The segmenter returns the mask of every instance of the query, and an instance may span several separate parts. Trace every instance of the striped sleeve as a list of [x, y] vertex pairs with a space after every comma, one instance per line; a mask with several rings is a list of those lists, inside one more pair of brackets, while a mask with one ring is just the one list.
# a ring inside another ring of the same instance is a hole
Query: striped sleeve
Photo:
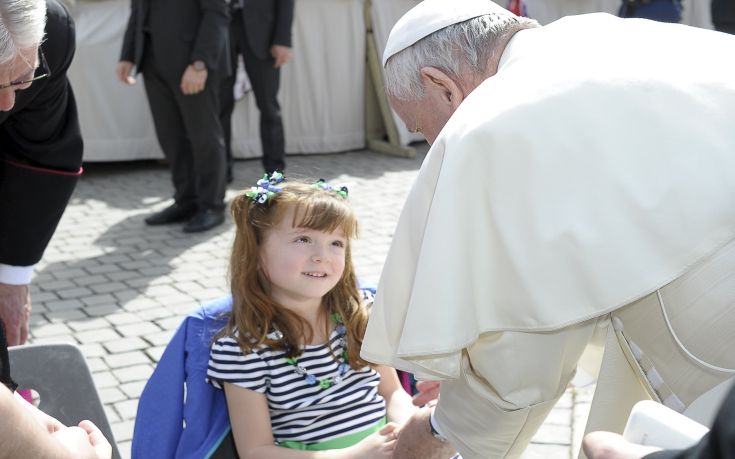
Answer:
[[223, 388], [223, 383], [229, 383], [264, 394], [269, 384], [269, 368], [266, 361], [255, 351], [244, 355], [236, 340], [231, 337], [219, 338], [211, 347], [207, 372], [207, 382], [218, 388]]

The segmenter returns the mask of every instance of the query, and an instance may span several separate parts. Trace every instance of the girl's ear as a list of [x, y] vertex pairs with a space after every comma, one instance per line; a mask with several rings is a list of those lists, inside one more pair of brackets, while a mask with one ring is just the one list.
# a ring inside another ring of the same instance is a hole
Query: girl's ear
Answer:
[[423, 67], [420, 72], [423, 83], [428, 96], [433, 100], [435, 104], [444, 105], [453, 112], [454, 112], [466, 96], [458, 84], [446, 73], [441, 70], [434, 67]]

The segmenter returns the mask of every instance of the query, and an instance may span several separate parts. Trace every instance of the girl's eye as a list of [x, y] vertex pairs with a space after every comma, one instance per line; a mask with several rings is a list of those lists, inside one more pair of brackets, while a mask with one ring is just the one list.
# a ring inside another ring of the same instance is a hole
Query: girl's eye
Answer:
[[332, 244], [337, 247], [343, 248], [345, 245], [343, 241], [338, 241], [340, 240], [332, 242], [334, 243]]
[[306, 236], [301, 236], [297, 238], [295, 242], [302, 243], [307, 243], [310, 241], [308, 237]]

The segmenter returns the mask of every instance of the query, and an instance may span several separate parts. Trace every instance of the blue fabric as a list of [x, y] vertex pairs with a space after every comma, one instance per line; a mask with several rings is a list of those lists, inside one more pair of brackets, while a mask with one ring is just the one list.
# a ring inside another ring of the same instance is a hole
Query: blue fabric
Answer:
[[[155, 370], [146, 385], [140, 397], [132, 442], [132, 458], [197, 458], [209, 458], [230, 429], [224, 393], [205, 382], [210, 347], [214, 334], [224, 326], [232, 306], [232, 298], [228, 296], [203, 305], [186, 317], [166, 348]], [[186, 385], [186, 402], [183, 394]]]
[[677, 23], [681, 21], [682, 4], [680, 0], [651, 0], [645, 3], [641, 3], [634, 6], [630, 6], [624, 0], [619, 12], [619, 17], [629, 17], [650, 19], [661, 22]]
[[[209, 458], [230, 430], [228, 411], [223, 391], [215, 388], [206, 382], [206, 378], [210, 349], [214, 336], [226, 323], [232, 307], [232, 299], [229, 295], [200, 306], [186, 317], [165, 349], [152, 375], [146, 384], [139, 400], [132, 442], [132, 459], [164, 458], [190, 459]], [[363, 297], [367, 300], [374, 296], [375, 288], [371, 286], [361, 286]]]

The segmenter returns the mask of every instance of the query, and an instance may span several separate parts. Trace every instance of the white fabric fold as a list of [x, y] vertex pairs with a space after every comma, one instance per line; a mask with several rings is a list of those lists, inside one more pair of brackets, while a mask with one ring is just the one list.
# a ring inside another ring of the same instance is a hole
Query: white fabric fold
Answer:
[[431, 148], [403, 210], [385, 266], [362, 349], [362, 357], [434, 378], [457, 378], [460, 366], [460, 352], [485, 332], [556, 330], [609, 312], [651, 292], [681, 275], [687, 268], [735, 238], [735, 113], [735, 61], [711, 56], [735, 56], [735, 37], [685, 26], [619, 19], [603, 13], [565, 18], [547, 26], [518, 33], [506, 48], [497, 74], [484, 82], [461, 104]]

